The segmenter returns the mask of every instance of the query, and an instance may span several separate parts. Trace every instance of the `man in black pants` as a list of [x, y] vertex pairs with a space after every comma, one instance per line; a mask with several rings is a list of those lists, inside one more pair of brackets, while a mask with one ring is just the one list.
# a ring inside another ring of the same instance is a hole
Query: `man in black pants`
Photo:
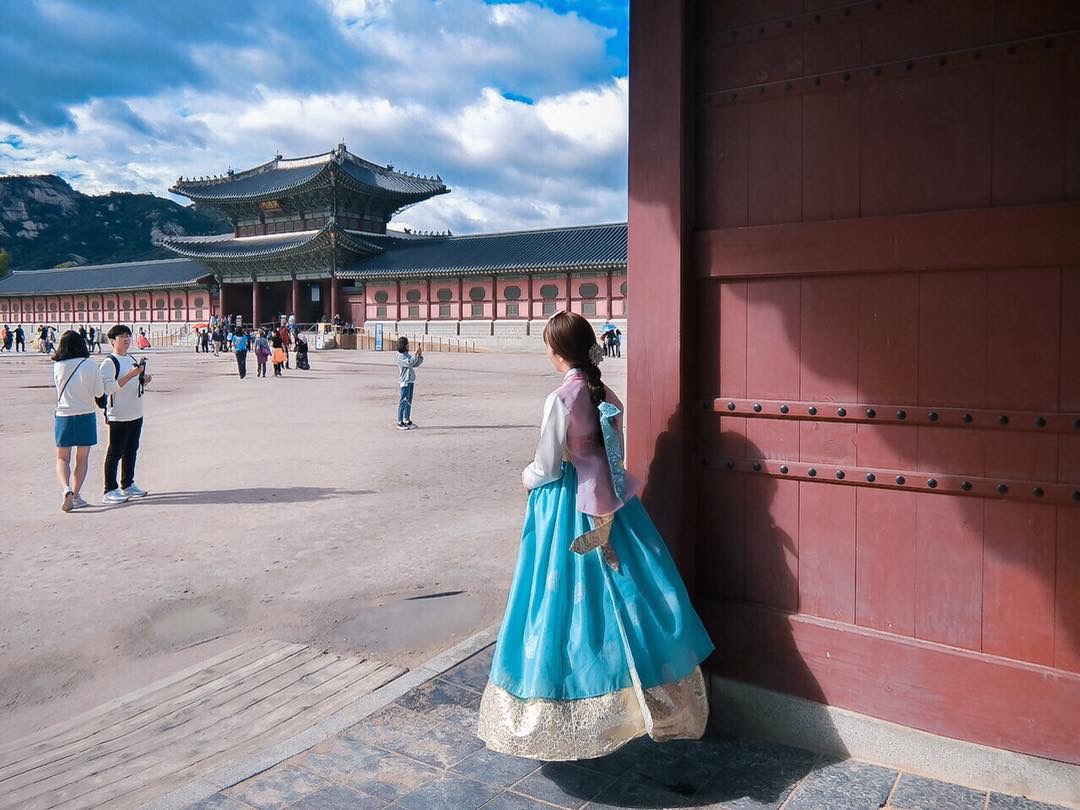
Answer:
[[[145, 372], [145, 361], [138, 363], [128, 354], [133, 337], [130, 328], [124, 325], [115, 325], [107, 334], [113, 350], [99, 366], [107, 398], [106, 418], [109, 428], [109, 444], [104, 467], [105, 491], [104, 504], [118, 504], [149, 494], [135, 484], [135, 468], [143, 423], [143, 387], [151, 381], [151, 376]], [[117, 480], [117, 466], [121, 466], [121, 481]]]

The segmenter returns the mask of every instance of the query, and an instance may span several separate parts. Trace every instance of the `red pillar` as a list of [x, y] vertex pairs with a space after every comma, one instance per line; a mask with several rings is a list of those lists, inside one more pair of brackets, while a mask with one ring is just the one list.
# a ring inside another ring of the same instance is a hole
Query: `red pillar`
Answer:
[[567, 290], [566, 291], [566, 309], [568, 312], [572, 311], [572, 303], [573, 299], [572, 286], [572, 275], [568, 272], [565, 277]]
[[252, 283], [252, 323], [257, 326], [261, 323], [260, 302], [260, 295], [259, 282], [253, 278]]
[[339, 314], [340, 284], [336, 276], [332, 276], [330, 280], [330, 319]]
[[628, 274], [634, 281], [627, 291], [635, 298], [634, 344], [628, 360], [627, 399], [628, 425], [627, 466], [646, 481], [642, 499], [666, 541], [694, 593], [692, 549], [694, 529], [690, 508], [698, 484], [687, 471], [693, 444], [687, 406], [688, 371], [695, 367], [693, 331], [683, 313], [691, 287], [691, 240], [687, 178], [692, 176], [688, 162], [687, 58], [685, 41], [688, 15], [687, 0], [631, 0], [630, 71], [634, 84], [630, 97]]
[[497, 276], [492, 276], [492, 319], [493, 321], [497, 320], [497, 308], [498, 300], [497, 289], [498, 291], [497, 282]]
[[396, 287], [396, 321], [399, 322], [402, 320], [402, 296], [401, 281], [397, 280], [395, 283]]
[[527, 277], [527, 319], [532, 320], [534, 316], [533, 293], [533, 275], [530, 273]]
[[610, 319], [614, 317], [613, 308], [612, 279], [612, 272], [608, 271], [606, 279], [607, 318]]
[[464, 320], [464, 310], [463, 287], [463, 278], [459, 276], [458, 279], [458, 300], [459, 312], [458, 319], [459, 321]]
[[294, 277], [291, 282], [291, 313], [299, 322], [300, 318], [299, 314], [301, 305], [300, 298], [300, 281]]

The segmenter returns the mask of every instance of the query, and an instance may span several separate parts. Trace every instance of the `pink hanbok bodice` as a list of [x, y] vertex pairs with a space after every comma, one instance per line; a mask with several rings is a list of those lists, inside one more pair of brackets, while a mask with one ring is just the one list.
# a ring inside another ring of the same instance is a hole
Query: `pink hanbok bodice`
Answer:
[[[640, 481], [629, 473], [625, 474], [625, 491], [622, 500], [617, 496], [613, 485], [611, 469], [601, 430], [597, 407], [592, 401], [584, 375], [579, 373], [567, 376], [557, 394], [570, 415], [567, 427], [566, 452], [578, 475], [577, 506], [579, 511], [591, 515], [608, 515], [616, 511], [640, 491]], [[622, 411], [622, 403], [610, 388], [605, 387], [607, 401], [614, 404]], [[620, 415], [615, 421], [620, 437], [622, 432], [622, 419]]]

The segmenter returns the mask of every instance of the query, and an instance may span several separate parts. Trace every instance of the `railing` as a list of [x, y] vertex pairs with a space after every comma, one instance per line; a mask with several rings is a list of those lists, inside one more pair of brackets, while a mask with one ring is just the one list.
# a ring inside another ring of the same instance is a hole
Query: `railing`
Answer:
[[[407, 334], [395, 334], [391, 336], [384, 335], [383, 350], [390, 351], [396, 350], [396, 342], [399, 337], [406, 337], [409, 341], [410, 352], [421, 346], [425, 352], [456, 352], [477, 353], [477, 345], [475, 340], [468, 340], [456, 337], [429, 335]], [[372, 338], [372, 349], [374, 342], [374, 338]]]

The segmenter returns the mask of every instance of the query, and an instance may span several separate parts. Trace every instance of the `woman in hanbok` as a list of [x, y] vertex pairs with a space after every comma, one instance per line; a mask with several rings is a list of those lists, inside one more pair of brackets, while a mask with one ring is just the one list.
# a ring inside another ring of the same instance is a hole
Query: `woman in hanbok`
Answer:
[[559, 312], [545, 326], [544, 339], [552, 366], [564, 374], [561, 386], [546, 398], [537, 455], [521, 476], [530, 493], [517, 563], [480, 710], [477, 734], [493, 751], [547, 761], [587, 759], [607, 754], [645, 733], [657, 741], [700, 738], [705, 730], [708, 706], [700, 663], [714, 650], [661, 536], [636, 496], [641, 484], [623, 468], [621, 401], [601, 381], [602, 350], [588, 321], [577, 313]]

